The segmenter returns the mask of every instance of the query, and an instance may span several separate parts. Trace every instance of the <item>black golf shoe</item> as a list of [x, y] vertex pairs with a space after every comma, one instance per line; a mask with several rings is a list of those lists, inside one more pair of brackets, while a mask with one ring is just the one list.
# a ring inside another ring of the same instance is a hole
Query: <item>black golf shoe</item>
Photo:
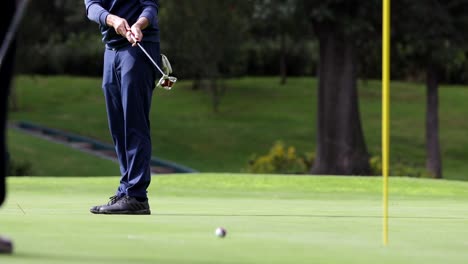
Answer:
[[101, 214], [119, 214], [140, 215], [147, 215], [151, 214], [149, 204], [147, 199], [144, 201], [139, 201], [136, 197], [124, 196], [116, 201], [115, 203], [109, 205], [101, 206], [98, 212], [94, 213]]
[[90, 210], [91, 213], [97, 214], [101, 213], [99, 211], [101, 207], [108, 206], [115, 204], [116, 202], [122, 198], [123, 198], [123, 196], [119, 196], [115, 195], [109, 198], [109, 202], [106, 204], [105, 205], [93, 206]]

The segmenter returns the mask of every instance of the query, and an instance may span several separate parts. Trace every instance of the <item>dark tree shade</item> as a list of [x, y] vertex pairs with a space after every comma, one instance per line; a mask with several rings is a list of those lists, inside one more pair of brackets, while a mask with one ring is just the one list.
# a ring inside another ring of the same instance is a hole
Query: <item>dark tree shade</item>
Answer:
[[300, 8], [305, 14], [319, 39], [320, 45], [320, 58], [319, 69], [317, 143], [316, 160], [310, 171], [315, 174], [370, 175], [369, 156], [365, 142], [361, 123], [357, 90], [357, 74], [360, 61], [358, 49], [359, 45], [371, 39], [376, 30], [372, 18], [376, 13], [381, 14], [377, 1], [341, 1], [337, 0], [321, 1], [312, 1], [302, 0]]
[[437, 0], [395, 0], [394, 5], [394, 37], [396, 49], [395, 54], [405, 61], [404, 67], [416, 73], [425, 73], [426, 77], [427, 102], [426, 117], [426, 149], [427, 153], [426, 168], [435, 178], [442, 178], [442, 161], [439, 135], [438, 90], [440, 80], [443, 76], [443, 73], [452, 67], [457, 67], [457, 63], [464, 62], [459, 58], [466, 58], [468, 38], [466, 31], [468, 27], [468, 0], [449, 0], [445, 1]]
[[197, 87], [201, 86], [200, 80], [209, 80], [202, 85], [211, 93], [214, 112], [218, 111], [220, 100], [224, 93], [225, 87], [221, 80], [228, 77], [244, 72], [244, 64], [241, 47], [246, 38], [247, 20], [250, 16], [251, 1], [217, 0], [200, 0], [198, 1], [166, 1], [160, 11], [162, 34], [162, 52], [171, 56], [175, 70], [182, 69], [184, 70], [176, 72], [180, 78], [193, 78]]

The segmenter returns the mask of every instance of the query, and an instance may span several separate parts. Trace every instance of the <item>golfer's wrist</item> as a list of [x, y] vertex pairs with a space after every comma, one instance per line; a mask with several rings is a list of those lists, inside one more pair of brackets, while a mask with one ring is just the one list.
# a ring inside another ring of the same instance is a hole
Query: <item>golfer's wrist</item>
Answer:
[[137, 21], [133, 26], [134, 27], [136, 27], [140, 29], [141, 30], [145, 29], [149, 25], [149, 21], [148, 19], [144, 17], [140, 17]]
[[106, 24], [111, 27], [114, 27], [115, 22], [118, 17], [114, 15], [110, 14], [108, 14], [106, 18]]

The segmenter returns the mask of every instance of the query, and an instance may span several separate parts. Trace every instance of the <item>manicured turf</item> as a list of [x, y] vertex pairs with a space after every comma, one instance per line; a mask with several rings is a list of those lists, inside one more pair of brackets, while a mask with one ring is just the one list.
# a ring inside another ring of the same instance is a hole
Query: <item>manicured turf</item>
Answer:
[[43, 175], [59, 175], [63, 176], [80, 175], [100, 175], [104, 176], [117, 175], [120, 173], [118, 163], [113, 161], [101, 158], [97, 158], [94, 156], [61, 144], [52, 142], [44, 139], [35, 137], [14, 129], [8, 129], [9, 152], [15, 164], [29, 164], [32, 175], [40, 176]]
[[[18, 264], [123, 263], [220, 263], [359, 263], [466, 264], [468, 260], [468, 182], [421, 180], [401, 178], [391, 179], [390, 224], [390, 245], [383, 248], [381, 232], [381, 180], [377, 178], [277, 176], [230, 175], [226, 174], [194, 174], [187, 175], [155, 176], [150, 189], [150, 200], [153, 212], [152, 216], [99, 216], [88, 213], [88, 208], [112, 194], [118, 178], [9, 178], [9, 198], [0, 212], [0, 233], [14, 237], [16, 254], [9, 256], [0, 256], [0, 263]], [[224, 226], [229, 232], [225, 239], [215, 238], [214, 233], [217, 226]]]

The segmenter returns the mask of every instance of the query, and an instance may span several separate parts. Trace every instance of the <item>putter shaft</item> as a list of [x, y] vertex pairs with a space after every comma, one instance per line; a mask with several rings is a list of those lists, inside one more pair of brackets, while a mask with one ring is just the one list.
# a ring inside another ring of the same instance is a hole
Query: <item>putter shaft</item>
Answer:
[[132, 38], [138, 46], [150, 60], [153, 64], [159, 71], [164, 77], [166, 75], [159, 66], [150, 55], [146, 50], [135, 38], [132, 33]]

